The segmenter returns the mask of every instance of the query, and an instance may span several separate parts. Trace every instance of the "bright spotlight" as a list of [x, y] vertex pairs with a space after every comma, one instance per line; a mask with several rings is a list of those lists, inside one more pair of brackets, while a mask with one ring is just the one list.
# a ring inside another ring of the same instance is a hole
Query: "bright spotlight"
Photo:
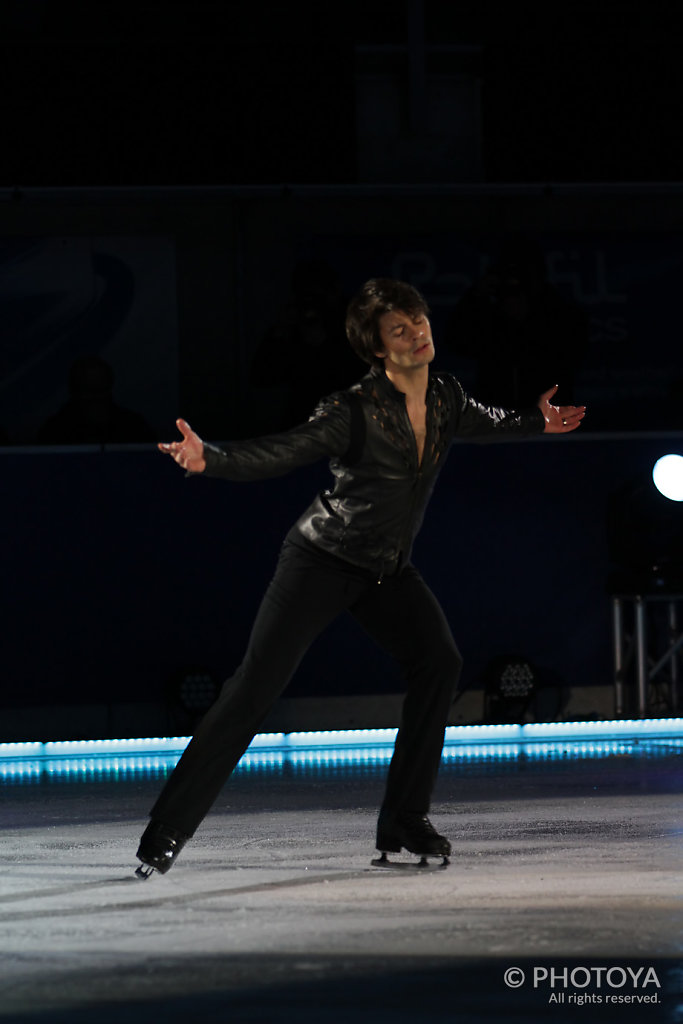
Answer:
[[683, 456], [675, 454], [669, 454], [658, 459], [654, 466], [652, 475], [655, 486], [660, 493], [672, 501], [683, 501]]

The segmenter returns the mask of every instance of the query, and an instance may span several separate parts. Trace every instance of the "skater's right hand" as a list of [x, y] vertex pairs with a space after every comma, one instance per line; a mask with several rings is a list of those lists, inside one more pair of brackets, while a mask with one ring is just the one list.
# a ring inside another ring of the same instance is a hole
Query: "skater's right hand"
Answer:
[[183, 437], [182, 441], [157, 444], [160, 450], [168, 454], [182, 467], [191, 473], [202, 473], [206, 467], [203, 450], [203, 443], [201, 439], [191, 428], [187, 422], [182, 419], [177, 419], [176, 424]]

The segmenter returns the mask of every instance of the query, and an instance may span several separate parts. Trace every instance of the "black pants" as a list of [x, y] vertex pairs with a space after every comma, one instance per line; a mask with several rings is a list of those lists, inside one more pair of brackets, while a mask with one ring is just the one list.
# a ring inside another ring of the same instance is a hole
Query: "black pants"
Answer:
[[151, 811], [151, 817], [192, 836], [250, 742], [275, 700], [280, 696], [313, 640], [340, 613], [347, 609], [374, 640], [398, 661], [407, 685], [400, 725], [389, 770], [383, 807], [390, 813], [402, 810], [426, 814], [439, 767], [445, 727], [462, 663], [443, 610], [412, 564], [378, 583], [375, 575], [328, 555], [285, 541], [274, 576], [264, 596], [254, 624], [245, 658], [201, 723]]

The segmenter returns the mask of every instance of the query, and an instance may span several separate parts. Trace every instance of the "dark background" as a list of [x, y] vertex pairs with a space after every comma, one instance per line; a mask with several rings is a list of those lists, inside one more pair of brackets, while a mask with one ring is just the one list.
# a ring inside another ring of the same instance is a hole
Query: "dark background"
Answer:
[[405, 45], [422, 28], [425, 45], [470, 48], [470, 56], [450, 53], [450, 66], [476, 68], [482, 82], [483, 180], [490, 182], [569, 181], [679, 181], [683, 175], [683, 145], [679, 128], [682, 76], [677, 4], [572, 3], [412, 2], [281, 3], [183, 2], [68, 2], [64, 0], [5, 0], [0, 14], [3, 144], [0, 183], [7, 186], [267, 184], [276, 182], [345, 183], [357, 181], [354, 81], [358, 46]]
[[[270, 430], [280, 391], [253, 374], [254, 360], [265, 331], [288, 301], [292, 272], [306, 259], [331, 265], [341, 300], [371, 274], [400, 272], [426, 291], [441, 339], [454, 304], [501, 242], [519, 231], [532, 236], [556, 271], [551, 283], [581, 305], [590, 323], [590, 344], [576, 394], [590, 406], [582, 438], [480, 449], [465, 445], [453, 452], [416, 551], [421, 565], [445, 606], [466, 657], [466, 685], [476, 685], [491, 657], [517, 651], [533, 660], [554, 692], [611, 683], [609, 581], [613, 566], [608, 509], [615, 493], [643, 486], [655, 455], [681, 450], [680, 270], [683, 234], [682, 73], [675, 5], [572, 4], [414, 3], [381, 4], [83, 3], [16, 0], [0, 7], [0, 234], [2, 241], [0, 454], [3, 477], [5, 679], [0, 700], [6, 708], [166, 700], [172, 679], [195, 665], [221, 678], [237, 662], [282, 535], [326, 476], [321, 466], [277, 482], [241, 487], [183, 478], [149, 446], [42, 447], [36, 434], [38, 420], [63, 394], [70, 359], [101, 352], [115, 365], [118, 401], [148, 418], [156, 435], [170, 436], [177, 410], [212, 439]], [[382, 659], [342, 624], [317, 644], [289, 693], [298, 697], [394, 691], [400, 684]], [[426, 81], [463, 81], [462, 134], [441, 132], [440, 105], [425, 101]], [[362, 94], [362, 81], [374, 75], [391, 84], [389, 101]], [[472, 367], [438, 343], [440, 361], [472, 382]], [[675, 537], [664, 555], [680, 550], [680, 524], [668, 507], [661, 537]], [[627, 502], [626, 528], [637, 542], [643, 524]], [[120, 348], [111, 347], [132, 308], [139, 311]], [[61, 293], [71, 299], [43, 321], [38, 316]], [[49, 737], [49, 720], [27, 727], [27, 738]]]

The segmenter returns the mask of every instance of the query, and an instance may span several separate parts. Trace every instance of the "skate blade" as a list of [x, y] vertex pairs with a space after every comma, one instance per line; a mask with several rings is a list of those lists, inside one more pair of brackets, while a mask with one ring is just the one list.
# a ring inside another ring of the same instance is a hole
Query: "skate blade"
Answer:
[[149, 878], [154, 872], [154, 867], [145, 864], [141, 864], [136, 870], [135, 873], [136, 877], [145, 880]]
[[422, 856], [419, 861], [393, 861], [388, 858], [385, 852], [382, 852], [380, 857], [371, 860], [371, 866], [381, 868], [395, 870], [404, 870], [416, 872], [442, 870], [449, 866], [451, 860], [446, 856], [442, 857], [440, 863], [430, 863], [427, 856]]

